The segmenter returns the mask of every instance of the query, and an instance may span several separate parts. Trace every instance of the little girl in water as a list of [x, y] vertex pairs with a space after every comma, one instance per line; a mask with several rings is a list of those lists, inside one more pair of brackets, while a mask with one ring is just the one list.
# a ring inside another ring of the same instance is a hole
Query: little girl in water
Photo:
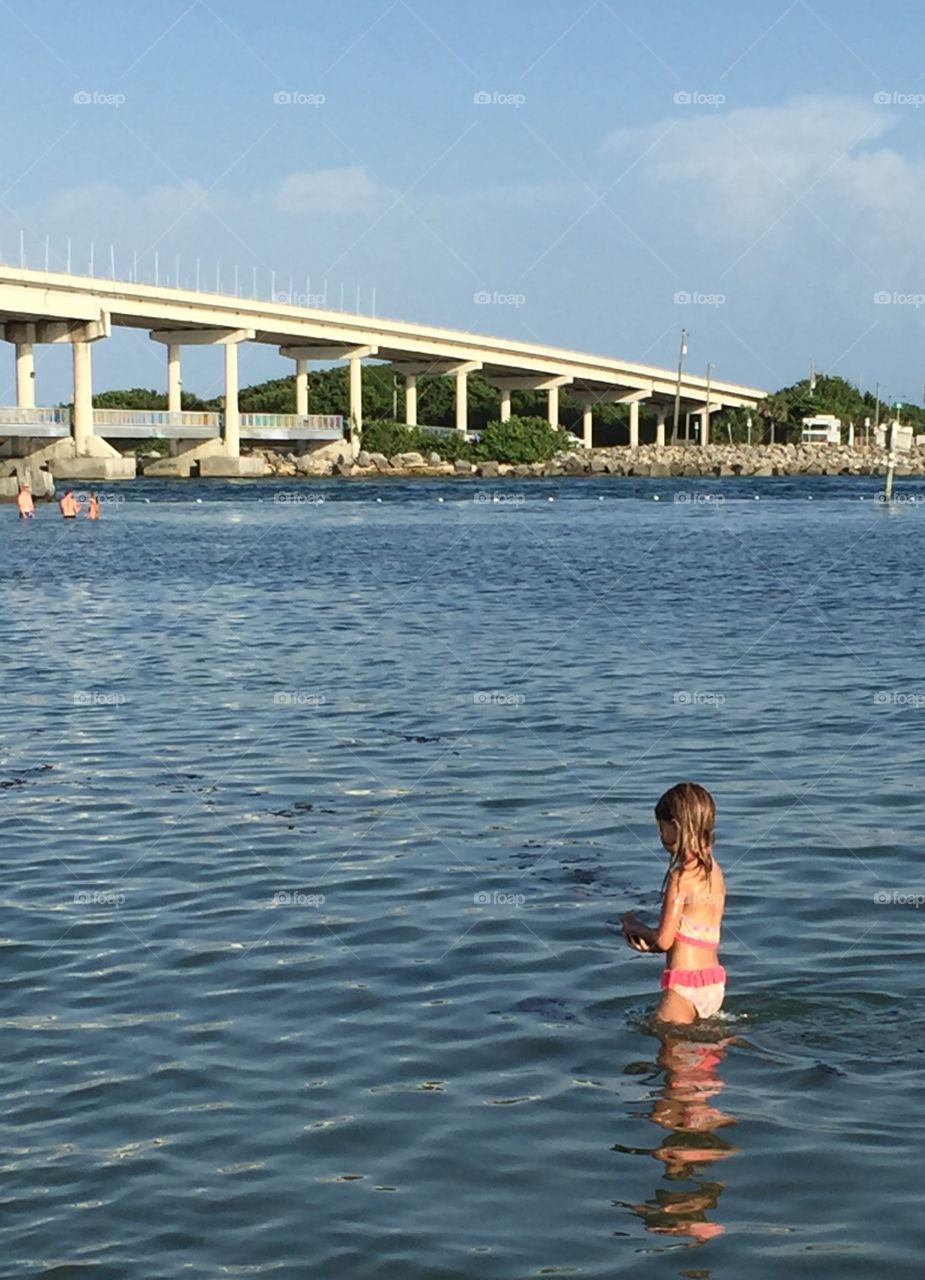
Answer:
[[663, 902], [659, 926], [650, 929], [631, 912], [622, 917], [623, 932], [631, 949], [644, 952], [656, 951], [668, 953], [661, 983], [663, 994], [655, 1016], [662, 1021], [687, 1024], [717, 1014], [723, 1003], [726, 975], [717, 955], [725, 898], [725, 880], [713, 853], [716, 805], [710, 793], [697, 783], [683, 782], [669, 789], [659, 800], [654, 810], [662, 843], [671, 858], [663, 884]]

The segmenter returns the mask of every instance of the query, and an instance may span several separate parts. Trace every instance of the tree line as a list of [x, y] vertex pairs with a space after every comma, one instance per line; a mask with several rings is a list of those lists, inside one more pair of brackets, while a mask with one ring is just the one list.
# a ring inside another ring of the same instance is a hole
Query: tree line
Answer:
[[[800, 440], [803, 417], [829, 413], [855, 425], [857, 439], [862, 439], [865, 420], [886, 422], [897, 414], [891, 402], [881, 402], [878, 410], [875, 396], [838, 377], [817, 376], [774, 391], [755, 410], [729, 409], [712, 415], [711, 434], [714, 442], [784, 442]], [[365, 421], [400, 422], [404, 415], [404, 378], [390, 364], [363, 365], [363, 404]], [[438, 374], [418, 377], [418, 422], [426, 426], [455, 426], [455, 380]], [[318, 414], [349, 414], [348, 368], [340, 366], [315, 371], [310, 375], [309, 411]], [[295, 378], [289, 376], [242, 388], [239, 393], [240, 412], [295, 413]], [[468, 378], [468, 422], [471, 430], [482, 431], [499, 418], [499, 392], [477, 373]], [[602, 404], [594, 405], [594, 440], [599, 446], [628, 442], [628, 405]], [[99, 408], [167, 409], [167, 394], [150, 389], [132, 388], [97, 393], [93, 402]], [[545, 392], [517, 391], [512, 393], [512, 412], [521, 418], [546, 417]], [[581, 436], [583, 404], [565, 387], [560, 390], [559, 425]], [[222, 411], [223, 396], [205, 400], [184, 391], [180, 400], [184, 410]], [[642, 441], [655, 439], [655, 411], [644, 403], [640, 407], [640, 432]], [[925, 430], [925, 408], [903, 404], [898, 415], [918, 431]], [[667, 407], [666, 438], [671, 438], [672, 406]], [[681, 436], [684, 431], [684, 410], [682, 405]]]

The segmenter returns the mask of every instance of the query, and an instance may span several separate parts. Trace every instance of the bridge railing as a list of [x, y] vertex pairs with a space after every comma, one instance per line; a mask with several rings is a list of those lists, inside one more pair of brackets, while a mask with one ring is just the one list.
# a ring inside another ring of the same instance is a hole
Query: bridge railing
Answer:
[[0, 424], [14, 423], [55, 424], [70, 425], [71, 411], [66, 407], [34, 407], [30, 408], [14, 406], [0, 406]]
[[222, 414], [203, 411], [178, 411], [93, 408], [94, 432], [102, 437], [117, 438], [177, 438], [208, 439], [220, 436], [222, 427]]
[[240, 418], [240, 433], [242, 438], [257, 440], [319, 440], [330, 441], [342, 439], [344, 432], [344, 418], [340, 415], [302, 415], [278, 413], [241, 413]]
[[71, 410], [62, 406], [50, 407], [34, 407], [0, 406], [0, 437], [16, 437], [56, 438], [66, 436], [70, 433]]

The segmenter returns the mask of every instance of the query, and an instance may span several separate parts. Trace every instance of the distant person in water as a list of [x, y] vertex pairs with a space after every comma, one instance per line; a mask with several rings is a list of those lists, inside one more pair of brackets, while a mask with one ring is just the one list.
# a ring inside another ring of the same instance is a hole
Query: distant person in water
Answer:
[[666, 953], [666, 966], [661, 979], [662, 996], [655, 1016], [665, 1022], [687, 1024], [716, 1015], [724, 1000], [726, 973], [717, 956], [725, 899], [725, 880], [713, 853], [716, 805], [711, 794], [699, 784], [684, 781], [671, 788], [658, 801], [655, 810], [661, 841], [671, 860], [663, 882], [663, 902], [658, 927], [649, 927], [630, 911], [622, 917], [623, 932], [629, 946], [636, 951]]
[[72, 490], [68, 489], [64, 493], [60, 499], [58, 504], [62, 516], [69, 519], [77, 517], [81, 509], [81, 505], [75, 498]]
[[100, 517], [100, 503], [97, 493], [92, 493], [89, 498], [88, 503], [87, 518], [91, 520], [98, 520]]
[[20, 483], [16, 499], [16, 503], [18, 510], [20, 519], [28, 519], [35, 517], [34, 502], [30, 486], [25, 483]]

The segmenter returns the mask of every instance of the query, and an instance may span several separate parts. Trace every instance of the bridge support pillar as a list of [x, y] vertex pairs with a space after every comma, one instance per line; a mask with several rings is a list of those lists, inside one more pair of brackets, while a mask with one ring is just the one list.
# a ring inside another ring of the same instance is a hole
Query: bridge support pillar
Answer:
[[457, 432], [465, 437], [468, 431], [468, 374], [466, 369], [459, 369], [455, 375], [455, 424]]
[[505, 375], [501, 377], [488, 377], [488, 381], [500, 390], [500, 419], [505, 422], [512, 416], [511, 399], [513, 390], [545, 391], [547, 395], [547, 415], [549, 423], [556, 429], [559, 425], [559, 389], [572, 383], [572, 376], [538, 373]]
[[591, 449], [593, 446], [593, 410], [590, 402], [585, 402], [583, 406], [582, 421], [582, 434], [583, 444], [586, 449]]
[[22, 408], [35, 408], [35, 386], [34, 353], [33, 340], [15, 343], [15, 352], [16, 384], [17, 405]]
[[72, 435], [78, 457], [86, 453], [89, 440], [93, 433], [92, 376], [91, 346], [89, 341], [79, 340], [72, 343], [73, 367], [73, 400]]
[[[307, 371], [307, 362], [313, 359], [320, 360], [349, 359], [349, 415], [353, 428], [351, 442], [351, 451], [354, 457], [359, 452], [363, 418], [362, 391], [362, 359], [378, 354], [377, 346], [338, 345], [327, 343], [296, 342], [280, 347], [280, 355], [297, 361], [297, 411], [301, 414], [303, 410], [299, 407], [300, 393], [298, 388], [299, 364], [304, 363]], [[305, 411], [307, 414], [307, 383], [306, 379]]]
[[658, 409], [656, 428], [656, 449], [661, 450], [665, 448], [665, 435], [666, 413], [664, 409]]
[[354, 353], [349, 358], [349, 415], [354, 428], [358, 436], [362, 434], [363, 416], [362, 389], [362, 356], [358, 353]]
[[710, 415], [713, 409], [706, 404], [701, 411], [700, 416], [700, 438], [699, 442], [702, 447], [707, 447], [710, 443]]
[[308, 377], [309, 363], [308, 359], [298, 358], [296, 362], [295, 391], [296, 407], [296, 414], [302, 417], [308, 416]]
[[629, 406], [629, 447], [635, 449], [639, 447], [639, 400], [633, 400]]
[[172, 343], [167, 346], [167, 402], [168, 411], [179, 413], [182, 407], [181, 390], [181, 349], [179, 344]]
[[405, 373], [405, 425], [410, 426], [417, 426], [417, 373]]
[[227, 342], [224, 347], [224, 362], [225, 384], [223, 428], [224, 452], [226, 457], [238, 459], [240, 455], [240, 418], [238, 402], [238, 350], [236, 342]]

